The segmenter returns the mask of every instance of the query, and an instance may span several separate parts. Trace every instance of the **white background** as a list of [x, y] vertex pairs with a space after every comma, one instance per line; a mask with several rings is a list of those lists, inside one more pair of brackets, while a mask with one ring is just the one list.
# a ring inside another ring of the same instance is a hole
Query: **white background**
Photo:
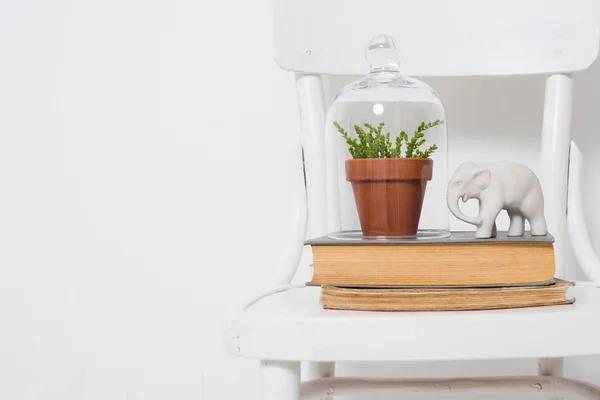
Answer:
[[[257, 399], [257, 361], [228, 357], [222, 346], [223, 319], [270, 278], [291, 221], [293, 189], [288, 177], [300, 168], [294, 146], [300, 132], [292, 74], [279, 70], [272, 59], [269, 15], [267, 1], [206, 2], [195, 0], [149, 1], [33, 1], [0, 0], [0, 399]], [[544, 77], [428, 80], [442, 96], [448, 121], [451, 170], [465, 159], [512, 159], [528, 163], [539, 172], [539, 146]], [[600, 214], [597, 210], [600, 138], [596, 123], [600, 101], [600, 65], [576, 76], [573, 134], [585, 155], [586, 209], [592, 241], [600, 254]], [[498, 364], [340, 365], [340, 374], [381, 372], [389, 376], [534, 373], [534, 361], [511, 361]], [[567, 359], [566, 375], [599, 383], [597, 357]], [[328, 84], [327, 99], [345, 80], [336, 78]]]

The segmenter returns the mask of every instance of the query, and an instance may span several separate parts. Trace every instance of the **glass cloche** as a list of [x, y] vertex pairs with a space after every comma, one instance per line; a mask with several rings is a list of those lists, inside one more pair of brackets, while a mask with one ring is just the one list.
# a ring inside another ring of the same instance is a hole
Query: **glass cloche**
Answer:
[[331, 238], [354, 240], [377, 239], [402, 241], [444, 237], [449, 236], [449, 213], [446, 203], [446, 186], [448, 181], [446, 121], [442, 104], [436, 92], [427, 84], [402, 74], [399, 64], [399, 52], [390, 36], [381, 35], [372, 39], [366, 50], [366, 58], [370, 65], [370, 74], [347, 85], [338, 92], [327, 115], [326, 132], [327, 179], [330, 183], [327, 195], [330, 227], [335, 228], [328, 234]]

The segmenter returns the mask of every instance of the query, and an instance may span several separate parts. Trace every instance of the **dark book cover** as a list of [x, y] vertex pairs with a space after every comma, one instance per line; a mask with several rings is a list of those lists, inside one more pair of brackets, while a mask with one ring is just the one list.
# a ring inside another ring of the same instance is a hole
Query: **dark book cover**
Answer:
[[525, 232], [523, 236], [513, 237], [507, 236], [507, 231], [498, 231], [496, 238], [478, 239], [474, 237], [474, 231], [452, 231], [448, 237], [440, 238], [432, 238], [422, 239], [418, 238], [412, 239], [373, 239], [369, 238], [351, 239], [346, 239], [332, 238], [329, 236], [324, 236], [312, 239], [306, 240], [304, 245], [352, 245], [369, 244], [392, 245], [417, 244], [421, 245], [451, 243], [546, 243], [554, 243], [554, 237], [549, 233], [544, 236], [532, 236], [529, 231]]

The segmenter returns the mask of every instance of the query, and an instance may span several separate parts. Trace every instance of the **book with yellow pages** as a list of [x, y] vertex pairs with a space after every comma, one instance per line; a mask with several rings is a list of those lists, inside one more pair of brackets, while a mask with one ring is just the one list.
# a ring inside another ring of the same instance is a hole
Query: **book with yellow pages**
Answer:
[[315, 285], [330, 285], [348, 287], [452, 287], [488, 287], [542, 285], [549, 285], [554, 283], [555, 266], [553, 245], [554, 239], [550, 234], [543, 236], [531, 236], [528, 231], [523, 237], [508, 237], [505, 232], [498, 232], [497, 238], [485, 239], [475, 239], [472, 232], [452, 232], [449, 238], [397, 242], [376, 240], [349, 240], [333, 239], [327, 236], [307, 241], [306, 244], [311, 246], [313, 257], [313, 278], [308, 284]]
[[415, 288], [411, 289], [357, 288], [346, 288], [324, 285], [321, 290], [320, 302], [323, 308], [330, 309], [369, 311], [449, 311], [503, 309], [568, 304], [575, 302], [575, 298], [568, 294], [568, 289], [575, 283], [556, 279], [555, 283], [545, 286], [526, 286], [475, 288]]

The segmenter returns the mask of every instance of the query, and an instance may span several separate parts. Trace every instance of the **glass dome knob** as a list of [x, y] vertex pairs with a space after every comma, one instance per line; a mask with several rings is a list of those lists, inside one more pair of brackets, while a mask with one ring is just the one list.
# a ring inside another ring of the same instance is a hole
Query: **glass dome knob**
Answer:
[[397, 49], [393, 40], [389, 35], [378, 35], [371, 40], [366, 50], [366, 58], [369, 63], [372, 72], [381, 71], [398, 71], [399, 69], [400, 51]]

